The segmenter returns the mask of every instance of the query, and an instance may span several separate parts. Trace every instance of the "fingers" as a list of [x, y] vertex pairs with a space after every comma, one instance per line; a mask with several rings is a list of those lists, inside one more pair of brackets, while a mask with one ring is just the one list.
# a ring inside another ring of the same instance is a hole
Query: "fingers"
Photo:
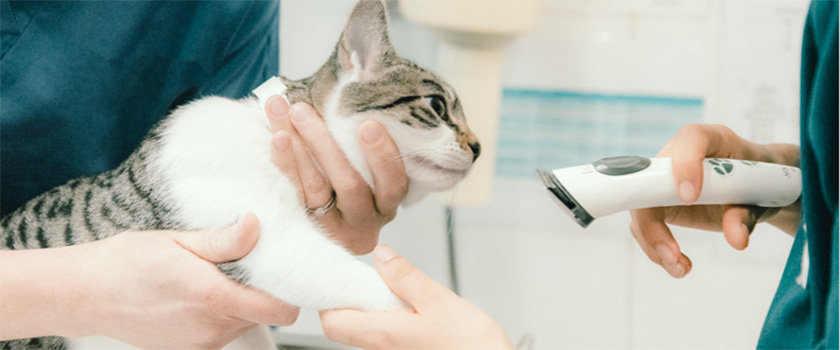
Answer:
[[289, 105], [285, 98], [279, 95], [274, 95], [266, 103], [266, 111], [271, 128], [272, 133], [282, 130], [290, 131], [291, 125], [288, 119], [289, 109]]
[[309, 208], [317, 208], [326, 204], [330, 199], [332, 195], [332, 187], [313, 158], [304, 142], [303, 142], [298, 135], [293, 144], [295, 156], [298, 162], [298, 170], [300, 178], [300, 182], [305, 200], [305, 206]]
[[633, 218], [631, 222], [631, 231], [638, 244], [643, 250], [650, 260], [660, 265], [672, 276], [676, 278], [680, 278], [686, 275], [691, 269], [691, 262], [689, 258], [680, 252], [679, 246], [662, 217], [663, 214], [661, 209], [645, 209], [630, 211]]
[[[661, 265], [674, 277], [682, 277], [691, 270], [691, 261], [680, 250], [665, 222], [696, 228], [717, 230], [722, 229], [729, 244], [739, 250], [746, 248], [749, 238], [749, 234], [758, 220], [756, 213], [746, 207], [728, 206], [715, 206], [714, 213], [692, 205], [691, 207], [657, 208], [631, 211], [632, 218], [631, 231], [650, 259]], [[756, 146], [740, 138], [729, 128], [719, 125], [696, 124], [683, 127], [663, 148], [657, 156], [671, 157], [673, 177], [678, 196], [684, 204], [695, 204], [701, 194], [703, 182], [703, 163], [706, 157], [750, 159], [756, 154]], [[669, 217], [664, 218], [666, 211]], [[679, 208], [693, 208], [684, 210]]]
[[[211, 231], [180, 232], [173, 237], [178, 244], [203, 259], [215, 263], [237, 260], [248, 254], [259, 239], [260, 225], [258, 218], [253, 213], [248, 213], [239, 223], [223, 230]], [[222, 281], [218, 286], [219, 294], [214, 293], [214, 297], [218, 297], [216, 301], [227, 314], [254, 323], [277, 325], [290, 325], [296, 320], [299, 312], [298, 308], [273, 297], [265, 292], [244, 286], [221, 275]]]
[[[287, 175], [298, 190], [298, 198], [303, 205], [312, 208], [320, 207], [330, 199], [332, 189], [313, 160], [311, 155], [303, 143], [300, 136], [291, 123], [289, 115], [289, 107], [285, 99], [279, 96], [274, 96], [267, 101], [266, 108], [274, 137], [272, 138], [274, 145], [271, 155], [272, 161], [282, 172]], [[286, 144], [285, 135], [288, 135], [290, 142]], [[284, 147], [282, 151], [277, 147]]]
[[294, 150], [292, 138], [288, 132], [281, 130], [274, 134], [272, 138], [272, 143], [273, 147], [271, 153], [271, 159], [273, 164], [282, 172], [286, 175], [295, 187], [297, 191], [297, 198], [301, 205], [305, 205], [306, 199], [305, 193], [301, 184], [299, 172]]
[[400, 202], [404, 199], [408, 189], [408, 180], [403, 163], [399, 156], [399, 149], [380, 124], [374, 121], [364, 121], [359, 128], [359, 136], [363, 151], [370, 167], [374, 181], [374, 194], [376, 209], [390, 221], [395, 216]]
[[722, 220], [722, 226], [725, 238], [732, 247], [738, 250], [743, 250], [748, 246], [749, 240], [749, 236], [757, 223], [757, 219], [749, 207], [741, 206], [724, 206], [724, 212]]
[[231, 283], [227, 288], [225, 295], [229, 298], [226, 302], [227, 307], [225, 311], [230, 315], [252, 323], [279, 326], [288, 326], [294, 323], [299, 315], [299, 308], [274, 297], [265, 292], [230, 281]]
[[180, 232], [172, 238], [180, 245], [205, 260], [216, 263], [238, 260], [248, 254], [257, 242], [259, 238], [260, 230], [260, 223], [256, 216], [249, 212], [239, 223], [222, 230], [208, 231]]
[[[300, 135], [305, 145], [311, 152], [317, 162], [323, 169], [332, 187], [337, 193], [337, 203], [342, 212], [348, 212], [346, 216], [355, 216], [373, 211], [373, 197], [368, 185], [346, 158], [322, 119], [312, 107], [304, 103], [297, 103], [291, 107], [290, 112], [292, 123]], [[326, 201], [317, 205], [323, 205]], [[331, 193], [328, 193], [327, 200]], [[302, 179], [306, 178], [302, 175]]]
[[341, 309], [339, 310], [325, 310], [319, 312], [324, 333], [329, 340], [344, 344], [367, 349], [376, 348], [397, 348], [391, 342], [393, 338], [390, 333], [401, 330], [411, 331], [417, 328], [417, 314], [407, 311], [363, 312], [357, 310]]
[[325, 310], [319, 312], [324, 333], [327, 338], [338, 343], [365, 348], [364, 340], [359, 338], [367, 330], [371, 323], [366, 313], [356, 310], [342, 309], [340, 310]]
[[442, 307], [448, 298], [458, 298], [455, 294], [447, 288], [439, 284], [424, 274], [411, 263], [397, 254], [394, 250], [387, 246], [381, 245], [374, 250], [374, 259], [378, 272], [391, 290], [398, 296], [413, 306], [420, 312], [424, 310]]

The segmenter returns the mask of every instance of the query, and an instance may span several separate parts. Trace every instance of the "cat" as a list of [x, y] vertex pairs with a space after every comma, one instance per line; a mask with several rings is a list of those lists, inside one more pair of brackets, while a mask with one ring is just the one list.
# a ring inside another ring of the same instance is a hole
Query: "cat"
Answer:
[[[28, 249], [66, 246], [102, 239], [127, 230], [210, 230], [229, 226], [251, 211], [261, 220], [261, 234], [258, 243], [246, 257], [220, 267], [234, 279], [263, 290], [291, 304], [310, 309], [352, 308], [364, 310], [404, 309], [404, 303], [388, 289], [375, 271], [328, 237], [330, 233], [317, 226], [296, 197], [297, 192], [290, 180], [270, 162], [271, 133], [260, 103], [253, 97], [236, 100], [219, 97], [205, 97], [178, 108], [152, 129], [136, 151], [117, 168], [95, 176], [74, 179], [35, 198], [0, 220], [0, 245], [7, 249]], [[290, 103], [307, 102], [319, 112], [347, 158], [370, 186], [374, 181], [357, 140], [356, 129], [363, 120], [374, 120], [382, 124], [397, 144], [410, 184], [404, 204], [416, 201], [429, 192], [447, 190], [464, 178], [480, 153], [480, 145], [467, 124], [460, 102], [454, 90], [438, 76], [397, 55], [389, 39], [387, 10], [382, 0], [360, 0], [356, 5], [328, 61], [311, 77], [300, 80], [283, 79]], [[42, 337], [5, 342], [4, 348], [60, 348], [68, 345], [62, 337]]]

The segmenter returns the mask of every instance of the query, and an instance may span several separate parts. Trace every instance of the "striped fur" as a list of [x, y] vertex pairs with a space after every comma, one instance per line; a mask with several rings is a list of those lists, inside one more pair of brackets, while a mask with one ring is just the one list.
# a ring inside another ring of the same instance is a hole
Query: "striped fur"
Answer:
[[140, 148], [116, 169], [94, 176], [75, 179], [40, 195], [0, 220], [0, 248], [17, 250], [67, 246], [99, 240], [130, 229], [144, 230], [151, 229], [174, 229], [178, 227], [155, 180], [156, 176], [149, 159], [157, 147], [157, 132], [152, 132]]
[[[157, 187], [154, 167], [150, 166], [153, 155], [158, 147], [157, 129], [150, 133], [140, 148], [116, 169], [94, 176], [75, 179], [40, 195], [0, 220], [0, 249], [7, 250], [35, 249], [67, 246], [90, 242], [108, 237], [127, 230], [176, 229], [178, 225], [162, 195], [163, 191]], [[68, 349], [67, 340], [60, 337], [41, 337], [0, 342], [0, 349]]]
[[[227, 226], [252, 211], [261, 221], [261, 238], [249, 255], [233, 263], [220, 264], [220, 269], [234, 279], [253, 286], [293, 304], [314, 309], [351, 308], [370, 310], [402, 308], [406, 305], [391, 292], [373, 269], [357, 260], [307, 215], [295, 197], [294, 185], [270, 163], [271, 134], [257, 102], [251, 99], [233, 100], [209, 96], [178, 109], [156, 126], [130, 157], [116, 169], [94, 176], [74, 179], [35, 198], [0, 220], [0, 249], [35, 249], [80, 244], [110, 237], [123, 231], [162, 229], [185, 230], [216, 229]], [[308, 102], [318, 110], [351, 164], [372, 187], [373, 179], [356, 137], [357, 126], [366, 119], [380, 122], [397, 143], [410, 182], [408, 203], [430, 192], [450, 189], [466, 175], [479, 152], [478, 140], [469, 129], [455, 91], [434, 74], [396, 55], [388, 39], [386, 9], [382, 0], [360, 0], [330, 59], [311, 77], [301, 80], [284, 79], [290, 102]], [[57, 336], [0, 342], [0, 349], [63, 349], [70, 343]]]
[[69, 345], [65, 338], [53, 336], [45, 337], [12, 340], [0, 342], [0, 350], [33, 350], [44, 349], [61, 350], [68, 349]]

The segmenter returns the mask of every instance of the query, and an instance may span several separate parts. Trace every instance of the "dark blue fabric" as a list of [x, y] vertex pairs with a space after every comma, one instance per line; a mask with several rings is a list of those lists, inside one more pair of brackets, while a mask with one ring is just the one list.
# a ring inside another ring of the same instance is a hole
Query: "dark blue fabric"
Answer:
[[[802, 225], [797, 234], [780, 284], [770, 309], [758, 344], [758, 348], [838, 349], [838, 253], [838, 171], [838, 78], [838, 1], [816, 1], [812, 2], [807, 19], [803, 43], [801, 89], [801, 166], [803, 174]], [[808, 259], [807, 269], [803, 267], [803, 259]], [[807, 282], [802, 286], [806, 274]], [[807, 245], [807, 255], [803, 254]]]
[[216, 95], [238, 98], [245, 96], [255, 87], [278, 72], [279, 58], [279, 7], [276, 1], [92, 1], [41, 2], [1, 0], [0, 7], [2, 38], [0, 54], [0, 214], [6, 214], [34, 196], [76, 177], [98, 173], [116, 167], [137, 147], [149, 129], [174, 107], [201, 96]]

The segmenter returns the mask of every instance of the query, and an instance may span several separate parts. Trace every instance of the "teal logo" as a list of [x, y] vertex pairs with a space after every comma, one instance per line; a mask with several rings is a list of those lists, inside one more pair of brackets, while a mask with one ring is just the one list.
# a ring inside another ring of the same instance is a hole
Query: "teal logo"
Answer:
[[707, 160], [713, 167], [713, 171], [719, 175], [723, 177], [727, 177], [731, 176], [734, 171], [734, 165], [731, 161], [724, 159], [719, 159], [715, 158]]

